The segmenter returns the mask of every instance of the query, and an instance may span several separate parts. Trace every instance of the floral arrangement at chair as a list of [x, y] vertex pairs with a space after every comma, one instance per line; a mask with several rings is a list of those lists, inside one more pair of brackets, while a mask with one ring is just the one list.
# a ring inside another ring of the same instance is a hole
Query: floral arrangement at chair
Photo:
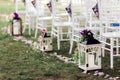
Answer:
[[42, 28], [41, 31], [43, 33], [43, 37], [47, 37], [47, 29], [46, 28]]
[[50, 0], [47, 4], [47, 5], [49, 9], [51, 13], [52, 11], [52, 0]]
[[65, 9], [70, 16], [71, 18], [72, 16], [72, 12], [71, 5], [71, 1], [69, 4]]
[[85, 29], [81, 31], [80, 34], [81, 34], [80, 43], [87, 44], [94, 44], [101, 43], [99, 41], [94, 38], [93, 33], [89, 30]]
[[42, 34], [43, 35], [38, 37], [38, 41], [40, 41], [44, 39], [45, 37], [49, 37], [47, 34], [47, 29], [46, 28], [42, 28], [41, 30]]
[[99, 10], [98, 3], [96, 3], [96, 4], [92, 9], [95, 14], [98, 19], [99, 17]]
[[35, 8], [36, 6], [36, 0], [31, 0], [31, 4], [32, 3]]
[[20, 18], [18, 14], [19, 13], [13, 12], [15, 13], [11, 13], [10, 16], [10, 21], [17, 20], [21, 19]]

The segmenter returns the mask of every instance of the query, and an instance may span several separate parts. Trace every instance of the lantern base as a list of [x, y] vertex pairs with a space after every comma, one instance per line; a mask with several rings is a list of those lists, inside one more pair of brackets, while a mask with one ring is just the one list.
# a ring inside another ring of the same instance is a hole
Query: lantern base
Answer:
[[87, 73], [88, 71], [101, 70], [102, 70], [101, 67], [96, 66], [92, 67], [86, 68], [83, 66], [79, 66], [80, 69], [84, 70], [84, 73]]
[[87, 71], [92, 70], [101, 69], [101, 44], [96, 44], [86, 45], [79, 43], [78, 46], [78, 67], [86, 71], [87, 73]]
[[82, 72], [83, 73], [87, 74], [87, 73], [92, 72], [99, 71], [97, 72], [102, 72], [103, 70], [104, 69], [100, 69], [90, 70], [86, 70], [79, 68]]

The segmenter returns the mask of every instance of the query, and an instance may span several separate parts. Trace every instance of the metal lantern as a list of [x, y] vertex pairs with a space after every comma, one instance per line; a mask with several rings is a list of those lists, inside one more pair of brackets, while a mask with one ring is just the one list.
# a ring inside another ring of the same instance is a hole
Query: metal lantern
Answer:
[[21, 36], [22, 34], [22, 22], [21, 18], [17, 19], [13, 19], [11, 28], [11, 32], [12, 36]]
[[52, 51], [53, 49], [52, 42], [52, 38], [50, 37], [44, 37], [43, 39], [39, 41], [40, 43], [40, 50], [43, 51]]
[[79, 43], [78, 46], [78, 52], [79, 50], [78, 57], [79, 55], [78, 59], [79, 57], [78, 62], [79, 68], [83, 69], [83, 71], [84, 69], [86, 73], [89, 69], [90, 70], [101, 69], [101, 44], [90, 44], [90, 45]]

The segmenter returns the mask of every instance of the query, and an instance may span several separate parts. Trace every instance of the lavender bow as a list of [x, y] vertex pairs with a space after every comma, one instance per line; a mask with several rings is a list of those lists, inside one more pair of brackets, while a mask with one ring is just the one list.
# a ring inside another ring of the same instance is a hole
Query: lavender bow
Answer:
[[52, 12], [52, 0], [50, 0], [48, 4], [47, 2], [48, 9], [49, 7], [50, 12]]

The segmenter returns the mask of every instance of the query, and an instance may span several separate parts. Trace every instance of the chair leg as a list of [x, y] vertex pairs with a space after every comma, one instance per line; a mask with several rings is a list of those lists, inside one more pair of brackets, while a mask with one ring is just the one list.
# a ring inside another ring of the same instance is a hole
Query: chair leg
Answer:
[[60, 29], [60, 34], [59, 32], [60, 36], [60, 37], [58, 38], [63, 39], [63, 36], [62, 27], [58, 28]]
[[31, 35], [31, 25], [29, 25], [29, 35]]
[[110, 56], [110, 68], [113, 69], [113, 53], [111, 51]]
[[71, 34], [71, 30], [68, 26], [68, 31], [67, 38], [70, 38]]
[[24, 24], [23, 33], [25, 32], [27, 26], [25, 25], [27, 24]]
[[35, 34], [35, 38], [37, 38], [38, 29], [36, 28]]
[[119, 40], [117, 39], [116, 38], [116, 43], [117, 49], [116, 47], [117, 51], [116, 49], [116, 54], [119, 55], [119, 46], [118, 48], [119, 44]]
[[57, 39], [58, 50], [60, 50], [60, 42], [59, 33]]
[[[103, 43], [102, 46], [103, 46], [102, 51], [102, 55], [104, 58], [105, 54], [105, 48], [104, 50], [105, 46], [105, 43]], [[106, 41], [106, 39], [102, 40], [105, 41]]]
[[34, 20], [32, 20], [31, 23], [31, 29], [34, 30]]
[[104, 58], [105, 54], [104, 55], [105, 50], [104, 52], [105, 49], [103, 47], [102, 51], [102, 55]]
[[111, 39], [111, 46], [110, 59], [110, 68], [113, 69], [113, 39], [111, 37], [110, 41]]
[[70, 47], [69, 54], [71, 54], [73, 46], [73, 40], [71, 40], [70, 43]]
[[105, 44], [103, 44], [102, 52], [102, 56], [105, 57], [105, 52], [104, 54], [105, 50], [104, 47], [105, 49]]
[[27, 17], [25, 17], [25, 21], [24, 25], [23, 32], [24, 33], [27, 27], [28, 21], [27, 23], [27, 19], [26, 21]]
[[60, 43], [61, 37], [60, 39], [61, 35], [61, 28], [59, 26], [55, 26], [57, 27], [57, 40], [58, 50], [60, 50]]

